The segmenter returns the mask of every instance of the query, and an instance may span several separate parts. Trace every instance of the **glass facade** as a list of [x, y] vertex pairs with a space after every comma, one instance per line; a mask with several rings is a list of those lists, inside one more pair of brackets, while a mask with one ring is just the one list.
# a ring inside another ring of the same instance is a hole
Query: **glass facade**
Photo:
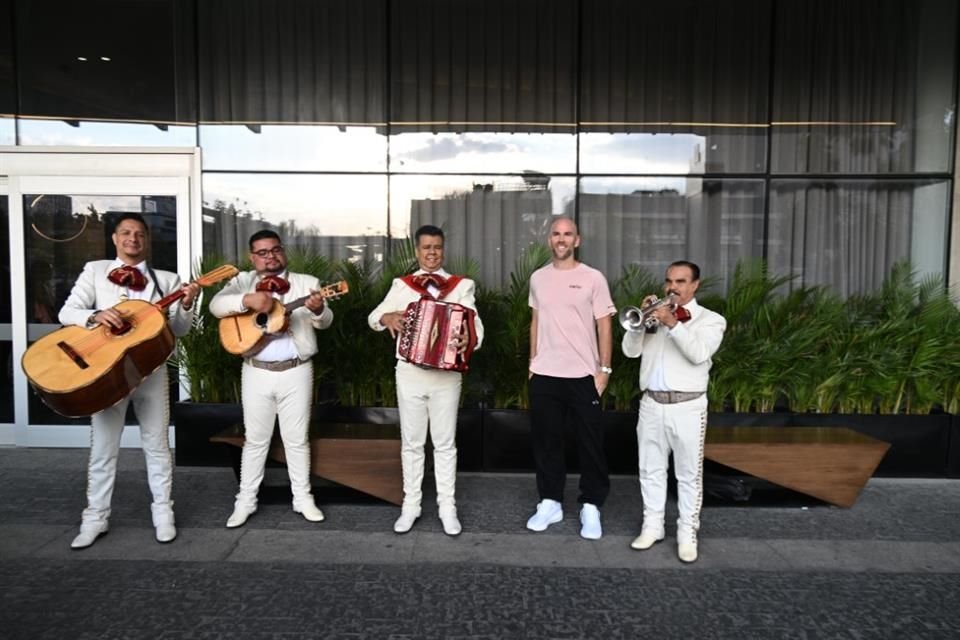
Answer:
[[450, 258], [477, 261], [484, 285], [507, 283], [515, 258], [530, 242], [542, 242], [551, 215], [575, 216], [584, 237], [579, 256], [614, 279], [630, 264], [659, 274], [672, 259], [694, 259], [722, 290], [740, 259], [767, 258], [774, 272], [849, 294], [873, 290], [898, 260], [910, 260], [921, 274], [947, 274], [955, 134], [957, 7], [953, 0], [463, 0], [284, 0], [97, 0], [77, 4], [45, 0], [0, 0], [0, 64], [0, 145], [199, 146], [202, 151], [203, 248], [233, 259], [244, 256], [248, 235], [263, 226], [279, 230], [287, 243], [337, 258], [378, 262], [423, 222], [446, 228]]

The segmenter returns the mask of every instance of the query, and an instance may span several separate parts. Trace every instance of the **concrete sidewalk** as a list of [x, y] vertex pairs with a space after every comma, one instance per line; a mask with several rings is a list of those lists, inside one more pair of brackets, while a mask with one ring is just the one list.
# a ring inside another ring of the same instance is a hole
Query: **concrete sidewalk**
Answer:
[[[525, 474], [460, 474], [457, 499], [465, 533], [455, 539], [443, 535], [430, 490], [425, 493], [424, 514], [410, 534], [399, 536], [391, 532], [398, 508], [375, 501], [330, 499], [321, 487], [318, 501], [328, 520], [314, 525], [291, 511], [285, 488], [274, 488], [244, 528], [225, 529], [236, 487], [232, 469], [178, 467], [174, 487], [179, 537], [165, 546], [154, 542], [142, 455], [137, 450], [123, 450], [109, 534], [85, 551], [70, 550], [84, 502], [86, 450], [0, 449], [0, 634], [6, 638], [506, 638], [632, 638], [655, 634], [659, 638], [960, 638], [960, 481], [874, 479], [852, 509], [779, 507], [705, 507], [700, 542], [701, 560], [690, 566], [678, 562], [670, 524], [667, 540], [644, 553], [628, 549], [641, 519], [639, 491], [635, 478], [615, 477], [603, 513], [604, 539], [591, 542], [578, 537], [575, 476], [569, 480], [564, 521], [537, 535], [523, 528], [537, 501], [534, 478]], [[269, 478], [282, 479], [284, 471], [276, 469]]]

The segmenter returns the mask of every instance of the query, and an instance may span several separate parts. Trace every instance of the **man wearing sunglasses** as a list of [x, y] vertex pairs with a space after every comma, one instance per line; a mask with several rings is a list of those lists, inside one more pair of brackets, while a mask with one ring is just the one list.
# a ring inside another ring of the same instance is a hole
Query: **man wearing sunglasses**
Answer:
[[287, 270], [287, 257], [278, 235], [270, 230], [261, 230], [249, 237], [250, 258], [255, 270], [239, 274], [211, 299], [210, 312], [219, 318], [250, 312], [269, 313], [276, 302], [283, 304], [306, 297], [304, 305], [292, 311], [285, 331], [265, 336], [257, 345], [243, 355], [241, 388], [245, 433], [241, 462], [240, 484], [233, 511], [226, 524], [229, 529], [242, 526], [257, 509], [257, 495], [262, 479], [275, 421], [278, 416], [293, 498], [293, 510], [312, 522], [321, 522], [325, 517], [315, 504], [310, 481], [310, 449], [308, 433], [313, 393], [313, 371], [311, 359], [318, 351], [315, 330], [330, 327], [334, 314], [325, 302], [317, 278], [304, 274], [292, 273]]

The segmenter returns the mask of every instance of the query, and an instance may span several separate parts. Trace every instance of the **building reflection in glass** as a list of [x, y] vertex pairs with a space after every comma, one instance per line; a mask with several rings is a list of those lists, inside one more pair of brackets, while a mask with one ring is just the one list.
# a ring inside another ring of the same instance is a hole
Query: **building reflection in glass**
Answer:
[[20, 118], [19, 123], [21, 145], [50, 146], [116, 146], [139, 147], [157, 146], [168, 147], [197, 147], [196, 126], [159, 123], [110, 122]]
[[274, 229], [283, 239], [285, 246], [336, 259], [378, 263], [384, 259], [387, 227], [387, 178], [383, 175], [302, 175], [205, 173], [203, 184], [203, 246], [205, 255], [219, 255], [230, 261], [242, 261], [249, 253], [249, 236], [262, 229]]
[[14, 146], [16, 141], [15, 122], [13, 118], [8, 118], [0, 117], [0, 146]]
[[612, 279], [618, 277], [626, 265], [635, 264], [654, 274], [660, 274], [674, 260], [687, 259], [699, 263], [705, 275], [724, 279], [731, 275], [738, 260], [762, 256], [764, 229], [764, 189], [762, 180], [706, 180], [699, 178], [585, 178], [580, 184], [580, 229], [583, 240], [579, 253], [583, 261], [599, 269]]
[[497, 287], [507, 284], [518, 259], [530, 244], [544, 243], [552, 216], [573, 211], [575, 180], [531, 172], [522, 176], [392, 176], [391, 181], [391, 229], [394, 238], [408, 237], [422, 224], [431, 224], [444, 228], [446, 239], [446, 253], [448, 264], [455, 265], [457, 261], [472, 260], [479, 265], [479, 281], [486, 286]]
[[205, 170], [238, 170], [243, 171], [270, 170], [321, 171], [325, 170], [369, 172], [386, 170], [387, 145], [386, 137], [378, 132], [376, 127], [348, 126], [228, 124], [206, 124], [200, 126], [200, 139], [204, 150], [203, 165]]
[[402, 127], [395, 127], [390, 138], [390, 168], [392, 172], [495, 173], [535, 171], [542, 173], [574, 173], [576, 169], [576, 136], [571, 132], [543, 133], [512, 133], [478, 132], [451, 133], [403, 132]]

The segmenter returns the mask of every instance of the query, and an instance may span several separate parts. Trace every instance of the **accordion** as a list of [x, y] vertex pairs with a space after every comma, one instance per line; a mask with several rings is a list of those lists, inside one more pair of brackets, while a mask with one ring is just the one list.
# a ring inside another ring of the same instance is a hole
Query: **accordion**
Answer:
[[[475, 327], [475, 311], [457, 303], [448, 303], [425, 297], [409, 304], [404, 313], [404, 326], [397, 339], [397, 357], [403, 360], [422, 367], [464, 372], [468, 370], [468, 363], [477, 343]], [[455, 340], [462, 333], [466, 333], [467, 345], [464, 353], [459, 353]]]

